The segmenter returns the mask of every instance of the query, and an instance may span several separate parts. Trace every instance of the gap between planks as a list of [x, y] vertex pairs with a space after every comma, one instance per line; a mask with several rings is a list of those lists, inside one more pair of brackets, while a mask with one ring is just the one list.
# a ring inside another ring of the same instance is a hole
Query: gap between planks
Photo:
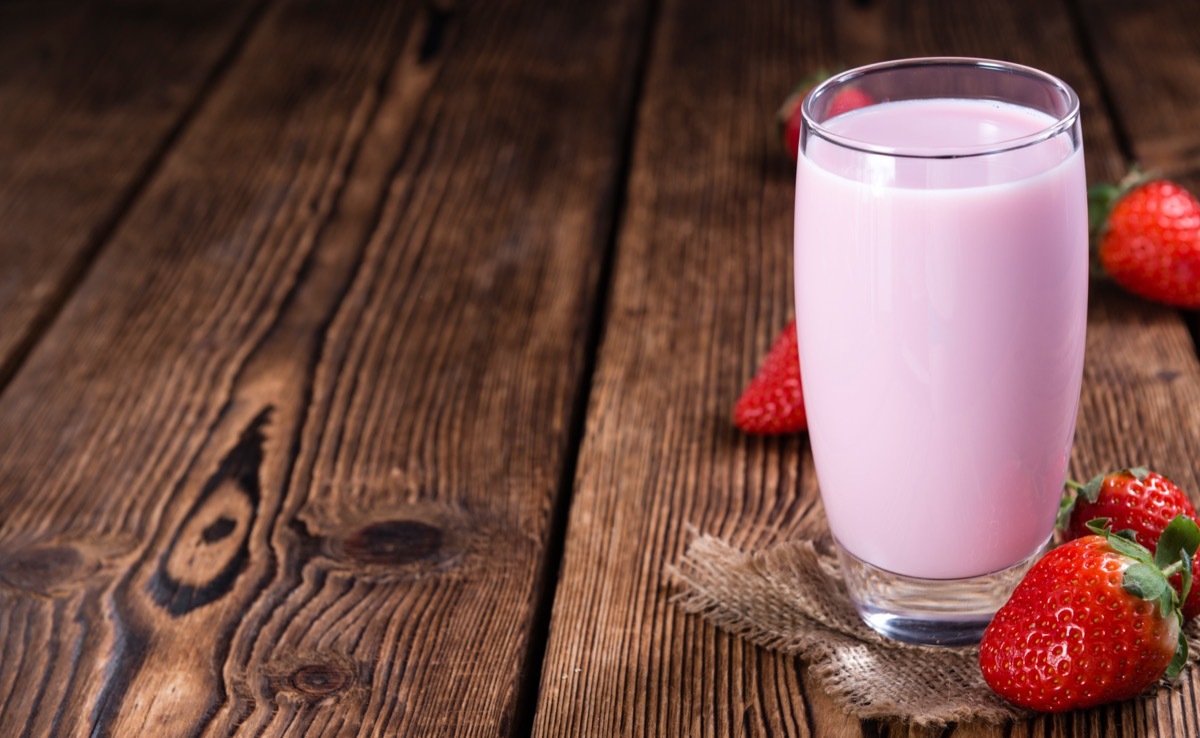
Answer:
[[537, 594], [525, 666], [518, 689], [513, 736], [532, 736], [553, 609], [563, 558], [571, 506], [574, 497], [576, 472], [581, 452], [600, 348], [603, 341], [613, 286], [613, 270], [621, 226], [625, 216], [639, 114], [644, 97], [651, 48], [659, 25], [661, 0], [648, 0], [636, 54], [630, 66], [628, 95], [621, 133], [616, 145], [617, 167], [612, 190], [605, 207], [607, 226], [604, 238], [605, 245], [597, 279], [596, 295], [586, 333], [580, 383], [572, 402], [565, 445], [564, 462], [552, 511], [541, 575], [541, 585]]
[[50, 329], [71, 297], [83, 281], [126, 216], [144, 193], [170, 152], [240, 56], [254, 30], [258, 27], [269, 6], [278, 0], [254, 0], [241, 23], [201, 83], [192, 99], [184, 108], [158, 144], [152, 150], [143, 166], [117, 200], [111, 212], [98, 223], [65, 272], [63, 277], [13, 344], [12, 351], [0, 360], [0, 396], [4, 393], [39, 341]]

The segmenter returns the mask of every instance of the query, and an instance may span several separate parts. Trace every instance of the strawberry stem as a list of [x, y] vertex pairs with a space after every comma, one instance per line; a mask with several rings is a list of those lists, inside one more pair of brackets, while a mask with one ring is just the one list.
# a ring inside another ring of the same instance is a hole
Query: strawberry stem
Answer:
[[1122, 194], [1126, 193], [1143, 183], [1147, 181], [1151, 178], [1150, 174], [1142, 171], [1140, 167], [1135, 163], [1130, 168], [1129, 172], [1118, 182], [1117, 186]]
[[1072, 479], [1068, 479], [1064, 482], [1066, 487], [1077, 492], [1083, 490], [1085, 486]]

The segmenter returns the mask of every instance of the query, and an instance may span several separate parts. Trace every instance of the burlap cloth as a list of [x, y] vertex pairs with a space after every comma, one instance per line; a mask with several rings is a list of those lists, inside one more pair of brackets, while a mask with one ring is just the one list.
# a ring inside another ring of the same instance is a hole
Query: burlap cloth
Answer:
[[[1001, 699], [988, 688], [978, 666], [978, 648], [917, 647], [885, 639], [863, 624], [850, 603], [834, 556], [819, 552], [810, 541], [784, 542], [759, 553], [745, 553], [708, 534], [694, 538], [680, 562], [670, 570], [679, 588], [673, 599], [686, 611], [697, 614], [719, 628], [771, 650], [802, 657], [811, 664], [811, 673], [838, 705], [854, 717], [865, 719], [893, 719], [927, 726], [973, 720], [996, 722], [1027, 717], [1032, 714]], [[1196, 622], [1188, 626], [1192, 662], [1198, 657]], [[1154, 689], [1167, 690], [1177, 686], [1164, 680]]]

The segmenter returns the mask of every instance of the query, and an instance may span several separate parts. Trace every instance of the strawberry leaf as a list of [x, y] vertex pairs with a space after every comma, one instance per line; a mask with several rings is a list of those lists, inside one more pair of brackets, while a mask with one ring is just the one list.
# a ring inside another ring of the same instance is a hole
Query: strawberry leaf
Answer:
[[1115, 532], [1114, 535], [1133, 542], [1137, 542], [1137, 532], [1132, 529], [1124, 529]]
[[[1153, 567], [1153, 560], [1149, 551], [1144, 547], [1134, 541], [1128, 539], [1119, 534], [1107, 533], [1107, 543], [1115, 551], [1136, 561], [1152, 569], [1161, 580], [1163, 574]], [[1156, 594], [1146, 598], [1151, 599], [1158, 596]]]
[[[1123, 588], [1129, 593], [1148, 601], [1154, 601], [1170, 592], [1170, 586], [1161, 572], [1150, 565], [1141, 562], [1137, 562], [1129, 566], [1124, 573], [1122, 583]], [[1165, 613], [1170, 612], [1170, 601], [1162, 610]]]
[[1107, 536], [1111, 533], [1108, 528], [1110, 522], [1110, 518], [1093, 518], [1093, 519], [1085, 523], [1085, 526], [1094, 533], [1098, 535]]
[[1139, 466], [1126, 470], [1139, 481], [1143, 481], [1150, 473], [1148, 468], [1144, 466]]
[[[1155, 568], [1152, 554], [1134, 538], [1133, 530], [1123, 530], [1119, 533], [1113, 533], [1109, 528], [1109, 518], [1103, 517], [1097, 517], [1087, 522], [1087, 526], [1092, 532], [1104, 537], [1110, 548], [1125, 557], [1131, 558], [1140, 564], [1144, 564], [1154, 572], [1159, 578], [1163, 578], [1163, 572]], [[1147, 600], [1153, 600], [1158, 594], [1147, 596]]]
[[1180, 514], [1171, 520], [1160, 536], [1158, 541], [1155, 559], [1155, 564], [1158, 568], [1163, 569], [1179, 560], [1181, 549], [1184, 553], [1183, 560], [1189, 560], [1200, 547], [1200, 527], [1186, 515]]
[[1163, 593], [1157, 598], [1157, 602], [1160, 614], [1165, 618], [1173, 617], [1178, 612], [1179, 602], [1176, 594], [1173, 588], [1168, 583], [1167, 587]]
[[1095, 503], [1098, 499], [1105, 475], [1101, 474], [1092, 478], [1083, 488], [1080, 492], [1089, 503]]
[[1181, 568], [1181, 587], [1179, 597], [1181, 602], [1185, 600], [1190, 592], [1193, 580], [1192, 560], [1185, 549], [1181, 549], [1180, 553], [1182, 565]]
[[1092, 532], [1105, 538], [1114, 550], [1126, 556], [1150, 565], [1154, 563], [1151, 553], [1137, 542], [1135, 530], [1125, 529], [1115, 532], [1110, 529], [1111, 520], [1107, 518], [1094, 518], [1084, 524]]
[[[1178, 675], [1186, 664], [1188, 659], [1188, 643], [1181, 624], [1176, 651], [1166, 671], [1166, 676], [1173, 678]], [[1178, 616], [1181, 621], [1183, 616]]]
[[1089, 210], [1089, 231], [1095, 239], [1098, 235], [1106, 220], [1112, 205], [1121, 193], [1121, 188], [1111, 183], [1099, 183], [1091, 186], [1088, 190], [1087, 195]]
[[1070, 522], [1070, 518], [1073, 511], [1077, 493], [1072, 491], [1064, 493], [1060, 501], [1059, 507], [1056, 519], [1056, 528], [1061, 531], [1066, 531]]

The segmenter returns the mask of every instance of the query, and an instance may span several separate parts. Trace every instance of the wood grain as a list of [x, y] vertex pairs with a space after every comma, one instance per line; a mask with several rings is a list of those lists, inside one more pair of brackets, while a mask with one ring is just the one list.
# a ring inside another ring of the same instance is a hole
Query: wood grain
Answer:
[[405, 3], [293, 0], [270, 7], [225, 77], [184, 131], [81, 285], [0, 399], [0, 735], [510, 735], [523, 718], [521, 686], [547, 563], [546, 553], [611, 218], [644, 13], [633, 4], [481, 3], [460, 7]]
[[237, 49], [262, 4], [248, 0], [219, 0], [170, 6], [160, 2], [137, 0], [119, 3], [0, 3], [0, 197], [0, 384], [6, 382], [30, 345], [55, 314], [112, 229]]
[[[1052, 70], [1074, 85], [1082, 99], [1089, 173], [1094, 179], [1119, 173], [1124, 159], [1068, 8], [1060, 3], [1029, 0], [1009, 3], [835, 3], [822, 9], [811, 5], [714, 3], [701, 15], [682, 2], [664, 2], [641, 111], [625, 222], [619, 239], [613, 295], [590, 404], [535, 726], [535, 735], [951, 735], [968, 736], [1197, 735], [1195, 685], [1190, 674], [1172, 695], [1010, 726], [960, 725], [941, 731], [848, 719], [809, 682], [803, 666], [747, 646], [672, 608], [663, 566], [677, 559], [693, 527], [753, 549], [788, 536], [826, 533], [805, 437], [764, 440], [740, 436], [729, 426], [728, 411], [791, 310], [790, 259], [792, 177], [765, 125], [775, 104], [808, 69], [837, 57], [854, 64], [901, 56], [962, 55], [1005, 58]], [[1193, 460], [1200, 449], [1200, 367], [1179, 316], [1097, 284], [1091, 301], [1084, 389], [1072, 473], [1080, 477], [1110, 466], [1145, 460], [1197, 491], [1200, 481]]]
[[1185, 172], [1200, 166], [1200, 88], [1200, 29], [1196, 22], [1196, 4], [1185, 0], [1159, 0], [1143, 3], [1125, 3], [1118, 0], [1071, 0], [1078, 8], [1078, 16], [1104, 82], [1130, 156], [1145, 169], [1170, 174]]
[[[1188, 2], [1162, 2], [1130, 4], [1089, 1], [1078, 3], [1081, 25], [1108, 91], [1108, 103], [1118, 122], [1124, 155], [1148, 173], [1171, 177], [1195, 193], [1200, 191], [1200, 112], [1200, 36], [1194, 21], [1195, 7]], [[1200, 311], [1183, 311], [1183, 315], [1190, 328], [1194, 341], [1200, 340]]]
[[805, 696], [798, 664], [729, 637], [670, 606], [664, 565], [679, 558], [693, 525], [752, 548], [798, 533], [820, 516], [814, 496], [799, 493], [802, 438], [751, 439], [734, 431], [728, 417], [738, 392], [791, 312], [791, 227], [793, 171], [775, 139], [771, 123], [775, 108], [807, 70], [828, 60], [827, 20], [813, 3], [709, 3], [702, 14], [678, 0], [662, 3], [638, 120], [635, 155], [616, 259], [611, 303], [591, 396], [534, 730], [535, 736], [652, 735], [826, 735]]

